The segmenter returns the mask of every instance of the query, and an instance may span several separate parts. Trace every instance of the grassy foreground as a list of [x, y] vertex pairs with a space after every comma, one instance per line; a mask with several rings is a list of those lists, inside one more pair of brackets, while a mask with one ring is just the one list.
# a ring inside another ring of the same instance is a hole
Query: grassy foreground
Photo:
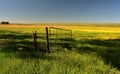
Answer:
[[[73, 40], [71, 50], [64, 48], [59, 51], [55, 52], [57, 53], [47, 54], [43, 55], [39, 53], [33, 53], [32, 48], [33, 50], [32, 41], [32, 31], [36, 30], [40, 35], [43, 33], [44, 33], [44, 27], [43, 25], [41, 29], [41, 26], [15, 26], [2, 26], [0, 29], [0, 74], [120, 74], [119, 70], [120, 68], [120, 27], [111, 26], [97, 26], [93, 25], [95, 26], [66, 26], [62, 27], [65, 28], [71, 27], [68, 29], [72, 29], [73, 33]], [[20, 50], [18, 50], [22, 47], [24, 47], [24, 49]], [[41, 39], [38, 40], [41, 41]]]

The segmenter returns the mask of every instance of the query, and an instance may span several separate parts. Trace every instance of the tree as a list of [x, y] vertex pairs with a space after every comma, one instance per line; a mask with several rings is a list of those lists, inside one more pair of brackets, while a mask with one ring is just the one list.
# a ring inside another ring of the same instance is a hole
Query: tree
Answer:
[[2, 21], [1, 24], [9, 24], [9, 22]]
[[5, 24], [9, 24], [9, 22], [5, 22]]
[[1, 24], [6, 24], [6, 22], [4, 21], [2, 21]]

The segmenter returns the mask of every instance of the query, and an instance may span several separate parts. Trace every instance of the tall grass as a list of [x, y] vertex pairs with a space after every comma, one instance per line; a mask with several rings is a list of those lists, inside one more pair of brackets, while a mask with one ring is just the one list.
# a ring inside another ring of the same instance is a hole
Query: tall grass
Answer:
[[93, 53], [94, 54], [88, 55], [90, 54], [80, 54], [75, 52], [67, 51], [62, 52], [64, 51], [60, 52], [58, 53], [60, 54], [48, 55], [43, 55], [45, 56], [39, 55], [39, 57], [37, 58], [33, 58], [29, 57], [22, 59], [23, 58], [19, 58], [16, 56], [20, 54], [17, 54], [17, 52], [13, 55], [14, 54], [9, 54], [9, 57], [8, 54], [1, 55], [0, 59], [1, 59], [0, 65], [1, 69], [0, 70], [1, 74], [10, 74], [8, 73], [13, 74], [14, 72], [14, 74], [18, 73], [17, 74], [21, 73], [26, 74], [30, 73], [35, 74], [35, 73], [40, 74], [38, 73], [47, 74], [45, 73], [50, 74], [87, 74], [85, 73], [92, 74], [112, 74], [116, 72], [116, 69], [111, 67], [110, 65], [105, 65], [105, 64], [101, 58], [98, 58], [96, 57], [97, 55]]

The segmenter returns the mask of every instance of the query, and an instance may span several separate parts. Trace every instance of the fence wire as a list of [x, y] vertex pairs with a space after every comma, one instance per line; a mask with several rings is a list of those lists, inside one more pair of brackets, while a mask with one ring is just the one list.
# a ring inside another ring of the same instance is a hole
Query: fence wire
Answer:
[[72, 30], [63, 29], [61, 28], [49, 27], [49, 43], [50, 49], [51, 51], [55, 51], [61, 49], [66, 48], [70, 49], [70, 47], [72, 40]]

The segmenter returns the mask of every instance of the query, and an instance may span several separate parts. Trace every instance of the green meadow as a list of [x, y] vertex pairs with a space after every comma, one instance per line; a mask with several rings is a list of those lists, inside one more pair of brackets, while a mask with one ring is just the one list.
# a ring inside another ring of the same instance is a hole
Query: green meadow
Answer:
[[[38, 24], [37, 26], [39, 27], [17, 27], [13, 26], [13, 28], [5, 26], [4, 25], [1, 29], [0, 27], [0, 74], [120, 74], [120, 26], [118, 25], [97, 25], [74, 25], [76, 26], [72, 25], [63, 26], [62, 28], [68, 29], [72, 30], [72, 40], [70, 48], [71, 49], [64, 47], [58, 51], [48, 54], [49, 53], [43, 54], [39, 52], [37, 53], [34, 52], [32, 31], [37, 31], [38, 35], [38, 49], [45, 49], [45, 41], [44, 43], [45, 37], [45, 30], [42, 26], [41, 29]], [[21, 26], [25, 26], [23, 25], [18, 25]]]

